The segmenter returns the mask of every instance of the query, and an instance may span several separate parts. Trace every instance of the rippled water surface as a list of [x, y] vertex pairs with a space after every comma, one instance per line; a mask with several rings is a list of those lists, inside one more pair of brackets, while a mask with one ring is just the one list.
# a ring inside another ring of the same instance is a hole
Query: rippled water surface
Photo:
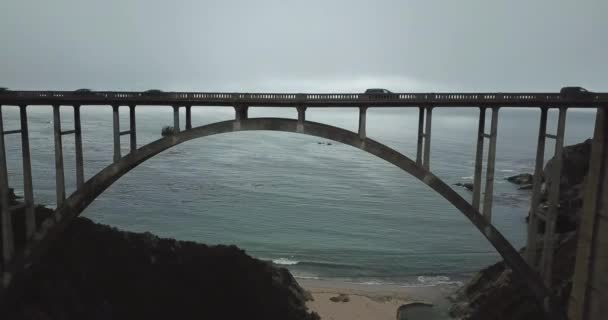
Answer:
[[[290, 268], [299, 277], [341, 278], [370, 284], [388, 282], [409, 285], [428, 285], [451, 282], [497, 260], [498, 256], [491, 246], [464, 216], [430, 188], [389, 163], [350, 146], [304, 135], [275, 132], [239, 132], [208, 137], [184, 143], [145, 162], [120, 179], [83, 212], [83, 216], [127, 230], [152, 232], [158, 235], [213, 244], [224, 243], [236, 244], [255, 256], [273, 260]], [[539, 111], [523, 109], [502, 109], [500, 113], [493, 217], [498, 229], [518, 248], [524, 244], [528, 193], [504, 181], [504, 177], [521, 172], [531, 172], [535, 154]], [[472, 176], [478, 111], [470, 109], [440, 108], [434, 110], [431, 156], [431, 170], [449, 184], [470, 181]], [[50, 107], [30, 107], [29, 118], [35, 193], [37, 202], [55, 206], [55, 185], [52, 112]], [[415, 159], [417, 109], [385, 109], [368, 110], [367, 135]], [[110, 107], [82, 107], [86, 177], [90, 177], [112, 162], [112, 120]], [[139, 107], [137, 124], [139, 145], [159, 139], [162, 126], [172, 124], [172, 109], [165, 107]], [[340, 110], [309, 109], [306, 118], [356, 131], [358, 111], [354, 109]], [[574, 110], [568, 114], [566, 143], [576, 143], [592, 136], [594, 113]], [[20, 139], [18, 135], [6, 136], [10, 183], [18, 192], [22, 189]], [[195, 126], [233, 118], [233, 110], [228, 108], [198, 108], [193, 110], [193, 122]], [[68, 194], [75, 189], [73, 136], [63, 136]], [[258, 108], [250, 110], [250, 117], [267, 116], [296, 118], [296, 110]], [[18, 109], [3, 106], [5, 131], [18, 128]], [[65, 131], [73, 127], [71, 108], [62, 108], [62, 125]], [[128, 130], [128, 109], [121, 110], [121, 130]], [[556, 114], [551, 112], [549, 131], [555, 131]], [[122, 136], [123, 155], [128, 152], [128, 136]], [[467, 191], [455, 186], [458, 192], [467, 199], [472, 195]], [[547, 157], [553, 149], [552, 144], [547, 146]]]

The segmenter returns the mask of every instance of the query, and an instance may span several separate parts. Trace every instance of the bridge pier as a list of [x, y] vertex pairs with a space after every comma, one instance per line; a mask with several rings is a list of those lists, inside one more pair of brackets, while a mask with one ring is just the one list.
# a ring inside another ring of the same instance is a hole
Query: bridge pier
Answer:
[[359, 136], [363, 141], [366, 137], [366, 115], [367, 107], [360, 107], [359, 110], [359, 121], [358, 132]]
[[297, 129], [296, 127], [297, 132], [303, 132], [303, 128], [305, 120], [305, 114], [307, 107], [303, 106], [299, 106], [297, 107], [298, 117]]
[[180, 128], [179, 113], [179, 107], [178, 105], [174, 105], [173, 108], [174, 130], [175, 134], [176, 133], [180, 132]]
[[543, 172], [546, 133], [548, 109], [544, 106], [541, 110], [536, 157], [534, 174], [533, 179], [533, 186], [531, 202], [528, 218], [528, 232], [526, 249], [525, 254], [527, 262], [532, 268], [536, 268], [538, 261], [538, 256], [539, 224], [538, 207], [540, 203]]
[[34, 204], [31, 159], [30, 152], [27, 113], [26, 105], [19, 106], [20, 110], [21, 132], [22, 147], [23, 175], [24, 196], [25, 212], [26, 239], [29, 241], [34, 235], [36, 231]]
[[114, 154], [113, 159], [114, 163], [119, 161], [121, 157], [120, 142], [120, 136], [119, 113], [119, 105], [114, 105], [112, 106], [113, 112], [113, 130]]
[[185, 107], [186, 111], [186, 130], [188, 130], [192, 129], [191, 114], [191, 107], [190, 105], [186, 105]]
[[137, 141], [136, 128], [136, 124], [135, 105], [129, 105], [129, 111], [130, 131], [129, 129], [130, 137], [130, 151], [133, 152], [137, 150]]
[[53, 105], [53, 117], [54, 131], [55, 153], [56, 196], [56, 202], [57, 208], [61, 207], [65, 199], [65, 185], [63, 157], [62, 138], [61, 126], [60, 105]]
[[[9, 210], [10, 205], [8, 195], [8, 177], [4, 138], [5, 132], [3, 127], [2, 110], [2, 106], [0, 106], [0, 203], [2, 247], [2, 264], [0, 264], [0, 271], [4, 270], [6, 265], [11, 261], [14, 253], [14, 240], [11, 215]], [[5, 279], [3, 271], [0, 275], [3, 286], [5, 285]]]
[[73, 105], [74, 119], [75, 146], [76, 168], [76, 173], [77, 189], [80, 189], [84, 184], [84, 170], [83, 157], [82, 134], [81, 126], [80, 109], [80, 105]]
[[480, 107], [480, 111], [478, 123], [477, 141], [476, 150], [473, 186], [472, 206], [477, 210], [481, 209], [480, 208], [481, 188], [481, 179], [483, 163], [483, 153], [484, 149], [483, 146], [484, 142], [486, 109], [485, 107]]
[[424, 133], [424, 149], [423, 164], [423, 168], [429, 171], [430, 169], [430, 153], [431, 143], [432, 117], [432, 113], [433, 107], [426, 107], [426, 123]]
[[545, 227], [540, 271], [546, 286], [550, 287], [552, 283], [552, 274], [553, 256], [555, 240], [555, 228], [557, 219], [559, 202], [560, 186], [562, 163], [562, 158], [565, 130], [566, 112], [567, 108], [560, 108], [559, 111], [557, 133], [555, 137], [555, 151], [552, 171], [550, 172], [551, 182], [548, 198], [548, 210], [545, 219]]
[[496, 145], [497, 141], [497, 133], [498, 117], [499, 107], [493, 107], [492, 110], [491, 127], [489, 135], [483, 135], [488, 137], [490, 141], [489, 144], [486, 172], [486, 180], [484, 196], [483, 207], [483, 215], [487, 222], [491, 224], [492, 215], [493, 193], [494, 176], [495, 166]]
[[603, 320], [608, 312], [608, 176], [608, 112], [606, 108], [597, 108], [597, 114], [588, 175], [583, 206], [583, 212], [578, 232], [578, 240], [576, 261], [571, 294], [569, 304], [568, 315], [570, 320]]
[[422, 166], [422, 157], [424, 138], [424, 128], [425, 110], [423, 107], [419, 107], [418, 131], [417, 138], [417, 146], [416, 159], [416, 163], [418, 166]]

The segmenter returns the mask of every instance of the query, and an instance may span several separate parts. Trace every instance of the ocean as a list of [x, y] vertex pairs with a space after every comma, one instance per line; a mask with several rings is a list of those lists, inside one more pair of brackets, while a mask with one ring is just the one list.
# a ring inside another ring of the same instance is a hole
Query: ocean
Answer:
[[[296, 277], [307, 279], [335, 279], [354, 283], [411, 286], [458, 285], [475, 271], [498, 260], [496, 251], [462, 214], [427, 186], [394, 166], [356, 148], [306, 135], [276, 132], [239, 132], [203, 138], [177, 146], [147, 161], [120, 179], [81, 214], [97, 222], [136, 232], [148, 231], [160, 236], [212, 244], [235, 244], [255, 257], [273, 261], [290, 269]], [[529, 109], [500, 109], [493, 214], [494, 224], [516, 248], [524, 246], [529, 195], [503, 179], [508, 176], [533, 170], [540, 111]], [[478, 110], [467, 108], [438, 108], [434, 110], [430, 170], [449, 184], [472, 181]], [[28, 108], [35, 198], [37, 203], [55, 207], [55, 184], [52, 112], [51, 107], [33, 106]], [[373, 108], [368, 110], [367, 135], [415, 159], [418, 109]], [[112, 162], [112, 115], [110, 106], [85, 106], [81, 108], [83, 130], [85, 177], [90, 177]], [[160, 138], [161, 127], [173, 124], [171, 107], [138, 107], [137, 122], [139, 146]], [[356, 131], [358, 123], [358, 110], [354, 109], [307, 109], [307, 120], [325, 123]], [[592, 136], [595, 112], [573, 110], [568, 113], [565, 144], [578, 143]], [[20, 135], [5, 136], [10, 186], [22, 194]], [[193, 126], [232, 119], [235, 112], [230, 108], [197, 107], [192, 110]], [[63, 138], [67, 193], [73, 192], [76, 185], [73, 136], [66, 134]], [[252, 108], [249, 116], [297, 118], [296, 109]], [[4, 106], [4, 130], [19, 128], [18, 108]], [[62, 107], [62, 129], [73, 129], [72, 108]], [[128, 130], [128, 108], [121, 108], [121, 130]], [[548, 132], [555, 132], [557, 113], [550, 111]], [[453, 187], [468, 200], [472, 194], [462, 187]], [[122, 153], [128, 153], [128, 136], [122, 136]], [[551, 157], [554, 142], [548, 141], [546, 159]], [[182, 110], [182, 128], [185, 117]]]

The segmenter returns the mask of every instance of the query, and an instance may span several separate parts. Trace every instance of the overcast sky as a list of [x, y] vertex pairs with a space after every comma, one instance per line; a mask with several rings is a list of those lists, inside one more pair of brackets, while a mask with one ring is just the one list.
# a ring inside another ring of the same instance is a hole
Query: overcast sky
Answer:
[[195, 91], [344, 91], [357, 92], [369, 87], [383, 87], [398, 92], [460, 90], [477, 91], [555, 91], [564, 85], [581, 85], [591, 90], [608, 91], [608, 1], [604, 0], [400, 0], [368, 1], [346, 0], [284, 0], [264, 1], [242, 0], [195, 1], [181, 0], [0, 0], [0, 86], [16, 89], [56, 89], [139, 90], [152, 89]]

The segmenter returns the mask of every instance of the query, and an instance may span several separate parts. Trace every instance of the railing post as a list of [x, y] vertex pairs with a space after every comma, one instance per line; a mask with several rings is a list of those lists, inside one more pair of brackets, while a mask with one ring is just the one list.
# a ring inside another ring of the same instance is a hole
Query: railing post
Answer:
[[53, 116], [54, 130], [55, 152], [56, 186], [56, 196], [57, 208], [61, 207], [65, 199], [65, 189], [63, 155], [61, 127], [60, 105], [53, 105]]
[[21, 132], [22, 144], [23, 178], [24, 193], [25, 215], [26, 239], [29, 240], [33, 237], [36, 231], [36, 227], [34, 205], [32, 175], [31, 161], [29, 141], [29, 135], [26, 105], [21, 105], [20, 107]]
[[481, 180], [483, 161], [484, 142], [486, 109], [485, 107], [480, 107], [479, 119], [478, 124], [477, 141], [474, 172], [473, 189], [472, 205], [475, 210], [479, 210], [480, 206], [481, 192]]
[[545, 148], [546, 132], [548, 108], [544, 107], [541, 110], [536, 157], [534, 174], [533, 179], [533, 187], [532, 191], [531, 204], [528, 217], [528, 233], [526, 249], [525, 253], [527, 262], [532, 268], [536, 268], [537, 264], [538, 228], [538, 217], [537, 213], [539, 204], [540, 204], [543, 170]]
[[[11, 216], [9, 211], [8, 184], [8, 180], [7, 165], [5, 151], [3, 122], [2, 115], [2, 106], [0, 106], [0, 209], [2, 229], [1, 228], [2, 244], [2, 269], [11, 261], [14, 251], [14, 239]], [[0, 280], [4, 280], [3, 274], [0, 274]]]
[[188, 130], [192, 129], [191, 114], [191, 107], [190, 105], [186, 105], [185, 107], [186, 111], [186, 130]]
[[493, 192], [495, 161], [496, 150], [497, 136], [498, 114], [499, 108], [493, 106], [492, 111], [490, 138], [486, 171], [486, 180], [484, 197], [483, 208], [483, 213], [484, 217], [488, 223], [491, 223], [492, 214]]
[[608, 206], [608, 104], [597, 109], [596, 120], [588, 173], [586, 180], [582, 214], [578, 231], [578, 239], [574, 273], [572, 281], [572, 289], [569, 303], [568, 314], [570, 320], [598, 320], [606, 318], [606, 307], [608, 303], [608, 275], [605, 271], [608, 264]]
[[423, 168], [430, 171], [430, 154], [431, 142], [432, 120], [432, 112], [433, 106], [428, 106], [430, 107], [426, 107], [426, 121], [424, 137], [424, 149]]
[[180, 132], [179, 115], [179, 106], [175, 105], [173, 107], [174, 131], [176, 133]]
[[119, 105], [114, 105], [112, 106], [113, 112], [113, 129], [114, 151], [114, 155], [113, 159], [114, 163], [119, 161], [121, 157], [120, 142], [120, 135], [119, 112]]
[[366, 138], [366, 115], [367, 107], [363, 106], [359, 108], [359, 126], [358, 130], [359, 136], [362, 140]]
[[133, 152], [137, 150], [137, 139], [136, 126], [136, 122], [135, 105], [130, 105], [129, 108], [129, 112], [130, 118], [129, 116], [130, 124], [130, 151]]
[[418, 166], [422, 166], [423, 142], [424, 144], [424, 123], [425, 115], [424, 117], [425, 110], [423, 107], [419, 107], [418, 128], [417, 142], [416, 163]]
[[558, 211], [562, 163], [562, 158], [564, 139], [566, 115], [567, 109], [563, 107], [559, 109], [558, 123], [555, 146], [555, 152], [552, 172], [549, 173], [551, 177], [551, 184], [548, 197], [548, 209], [545, 224], [545, 229], [541, 262], [541, 273], [547, 287], [550, 287], [552, 283], [552, 276], [553, 254], [555, 238], [555, 229]]
[[80, 189], [84, 184], [84, 170], [83, 157], [82, 134], [81, 126], [80, 109], [80, 105], [74, 105], [74, 115], [75, 145], [76, 167], [76, 173], [77, 189]]

